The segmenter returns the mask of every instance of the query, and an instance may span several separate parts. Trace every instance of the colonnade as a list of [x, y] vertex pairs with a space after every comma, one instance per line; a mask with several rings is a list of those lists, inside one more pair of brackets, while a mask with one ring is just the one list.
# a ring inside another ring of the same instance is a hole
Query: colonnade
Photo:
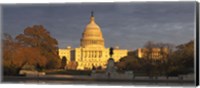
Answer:
[[103, 51], [99, 51], [89, 50], [85, 50], [82, 52], [83, 58], [101, 58], [103, 53], [101, 52]]

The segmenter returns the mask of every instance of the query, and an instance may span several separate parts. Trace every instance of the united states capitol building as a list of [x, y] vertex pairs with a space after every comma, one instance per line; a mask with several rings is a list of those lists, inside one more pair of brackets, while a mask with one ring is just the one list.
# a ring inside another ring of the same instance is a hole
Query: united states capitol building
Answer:
[[[59, 54], [60, 58], [66, 57], [67, 59], [67, 64], [71, 62], [76, 62], [77, 64], [77, 65], [76, 69], [80, 70], [91, 69], [94, 67], [100, 67], [105, 70], [107, 62], [110, 57], [109, 52], [109, 48], [106, 48], [104, 42], [104, 38], [101, 29], [95, 21], [95, 16], [94, 18], [93, 11], [91, 14], [90, 21], [85, 28], [82, 34], [82, 38], [80, 40], [80, 47], [74, 48], [68, 47], [64, 49], [59, 49]], [[128, 50], [124, 49], [119, 49], [119, 47], [115, 47], [113, 51], [114, 53], [112, 57], [113, 58], [115, 62], [119, 61], [121, 57], [127, 56]]]

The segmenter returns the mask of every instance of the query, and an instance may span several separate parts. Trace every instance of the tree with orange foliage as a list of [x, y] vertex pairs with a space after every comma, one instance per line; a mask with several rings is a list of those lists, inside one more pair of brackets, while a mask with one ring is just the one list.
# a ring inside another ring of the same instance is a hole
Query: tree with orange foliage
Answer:
[[49, 32], [41, 25], [35, 25], [31, 27], [28, 27], [25, 29], [23, 34], [18, 34], [20, 35], [16, 36], [17, 43], [18, 42], [24, 46], [26, 47], [30, 47], [39, 49], [40, 54], [45, 58], [47, 59], [47, 63], [45, 67], [45, 68], [50, 69], [59, 68], [60, 66], [60, 60], [58, 54], [58, 44], [57, 40], [52, 37], [51, 36]]
[[38, 63], [40, 67], [45, 67], [46, 63], [47, 63], [47, 59], [43, 56], [42, 56], [40, 51], [38, 50], [40, 49], [29, 47], [23, 47], [16, 49], [16, 50], [13, 56], [16, 58], [14, 58], [15, 60], [13, 64], [17, 65], [18, 66], [22, 67], [26, 64], [32, 65], [36, 66]]
[[58, 46], [57, 40], [51, 37], [50, 34], [43, 26], [39, 25], [36, 25], [32, 27], [28, 27], [25, 29], [23, 34], [19, 34], [14, 40], [9, 34], [4, 34], [3, 39], [3, 63], [3, 69], [4, 75], [17, 75], [24, 65], [26, 64], [35, 66], [38, 70], [38, 68], [48, 69], [52, 69], [60, 67], [61, 62], [58, 55], [58, 49], [57, 44]]
[[3, 43], [3, 69], [4, 75], [17, 75], [24, 65], [27, 64], [35, 66], [38, 64], [41, 67], [45, 67], [45, 66], [47, 62], [46, 58], [45, 57], [41, 55], [41, 53], [38, 48], [26, 47], [25, 47], [18, 43], [14, 41], [10, 35], [6, 34], [4, 34]]
[[8, 34], [3, 34], [2, 43], [3, 44], [2, 48], [3, 54], [2, 52], [3, 60], [2, 58], [3, 64], [3, 74], [6, 75], [15, 75], [17, 72], [17, 66], [16, 66], [13, 64], [14, 60], [13, 61], [13, 57], [12, 53], [13, 55], [13, 50], [15, 50], [15, 47], [18, 47], [18, 45], [14, 43], [12, 36], [11, 36]]

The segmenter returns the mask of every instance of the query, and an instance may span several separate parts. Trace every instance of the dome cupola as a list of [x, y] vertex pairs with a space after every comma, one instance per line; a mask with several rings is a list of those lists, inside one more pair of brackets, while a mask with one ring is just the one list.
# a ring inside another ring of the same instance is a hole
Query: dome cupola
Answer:
[[80, 46], [83, 47], [104, 47], [104, 41], [100, 27], [96, 24], [94, 16], [94, 14], [92, 11], [91, 14], [90, 21], [85, 28], [84, 32], [82, 34], [81, 42]]

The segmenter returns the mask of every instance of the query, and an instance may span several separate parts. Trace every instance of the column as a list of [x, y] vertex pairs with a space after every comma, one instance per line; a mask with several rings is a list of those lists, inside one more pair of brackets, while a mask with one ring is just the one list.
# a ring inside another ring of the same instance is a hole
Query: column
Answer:
[[100, 57], [101, 51], [99, 51], [99, 56], [98, 56], [100, 59], [101, 55]]
[[94, 58], [94, 51], [92, 51], [92, 58]]
[[94, 53], [94, 57], [96, 60], [97, 51], [95, 51]]
[[83, 49], [82, 54], [82, 58], [86, 59], [85, 58], [85, 51]]
[[89, 59], [91, 57], [91, 53], [92, 52], [88, 51]]
[[94, 52], [96, 53], [95, 57], [98, 58], [98, 51]]

